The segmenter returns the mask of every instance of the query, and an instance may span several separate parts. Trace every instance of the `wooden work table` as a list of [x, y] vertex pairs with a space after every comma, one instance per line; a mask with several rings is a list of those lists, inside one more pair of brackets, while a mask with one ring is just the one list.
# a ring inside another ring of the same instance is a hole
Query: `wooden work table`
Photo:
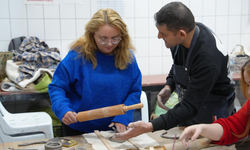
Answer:
[[[37, 144], [26, 146], [18, 146], [18, 144], [20, 144], [29, 142], [40, 141], [45, 141], [43, 140], [34, 140], [30, 141], [15, 142], [7, 143], [0, 143], [0, 149], [3, 150], [8, 148], [9, 147], [13, 147], [15, 149], [31, 149], [44, 150], [44, 144]], [[161, 133], [166, 132], [163, 130], [152, 133], [148, 133], [149, 136], [154, 139], [158, 139], [157, 140], [159, 144], [173, 143], [173, 141], [172, 139], [168, 139], [162, 138], [160, 137]], [[84, 147], [89, 145], [86, 140], [82, 135], [76, 135], [78, 136], [73, 136], [65, 137], [63, 138], [74, 140], [78, 142], [78, 144], [71, 147]], [[93, 150], [92, 146], [87, 148], [85, 149], [87, 150]], [[63, 149], [67, 149], [67, 147], [63, 147]], [[44, 139], [47, 140], [49, 139]]]
[[[1, 143], [0, 145], [0, 149], [3, 150], [7, 149], [7, 148], [11, 147], [15, 149], [31, 149], [44, 150], [44, 144], [36, 144], [27, 146], [23, 146], [21, 147], [17, 145], [20, 144], [28, 142], [40, 141], [42, 140], [33, 140], [31, 141], [14, 142], [10, 143]], [[174, 142], [174, 139], [170, 139], [162, 138], [159, 136], [166, 131], [165, 130], [161, 130], [153, 133], [147, 133], [147, 135], [153, 139], [160, 145], [171, 144], [171, 146]], [[83, 150], [94, 150], [92, 146], [88, 143], [87, 142], [85, 138], [81, 135], [77, 135], [79, 136], [75, 136], [65, 137], [65, 138], [77, 141], [79, 143], [76, 145], [71, 147], [77, 148], [78, 147], [82, 147], [82, 148], [86, 147], [87, 148], [85, 149], [80, 149]], [[212, 144], [213, 148], [223, 150], [233, 150], [233, 149], [235, 146], [234, 145], [230, 148], [226, 146], [219, 146]], [[182, 142], [178, 140], [176, 140], [175, 145], [176, 147], [177, 143]], [[66, 147], [61, 148], [64, 150], [69, 149]], [[181, 146], [182, 149], [184, 150], [187, 148]], [[90, 147], [88, 147], [86, 146], [88, 146], [90, 145]], [[177, 147], [174, 148], [178, 149]], [[147, 141], [144, 142], [147, 143]], [[209, 150], [211, 148], [210, 146]], [[206, 150], [206, 148], [203, 149]], [[121, 144], [122, 146], [122, 143]]]

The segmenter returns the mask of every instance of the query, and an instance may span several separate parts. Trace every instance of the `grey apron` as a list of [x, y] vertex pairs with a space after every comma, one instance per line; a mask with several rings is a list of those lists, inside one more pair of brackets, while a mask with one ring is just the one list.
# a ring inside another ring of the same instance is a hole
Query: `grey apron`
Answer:
[[[181, 126], [187, 126], [200, 123], [212, 123], [213, 121], [213, 116], [215, 116], [218, 118], [225, 118], [229, 116], [228, 104], [228, 100], [234, 96], [234, 92], [227, 97], [218, 96], [210, 94], [209, 95], [202, 105], [200, 109], [198, 110], [198, 114], [192, 119], [180, 125]], [[173, 64], [173, 78], [175, 82], [176, 86], [176, 91], [178, 95], [179, 102], [182, 101], [189, 83], [190, 78], [188, 75], [187, 68], [189, 60], [189, 58], [192, 52], [195, 43], [197, 39], [199, 34], [199, 30], [197, 26], [196, 27], [195, 32], [190, 46], [185, 66], [182, 66]], [[177, 53], [178, 49], [178, 46], [174, 56], [174, 60]]]

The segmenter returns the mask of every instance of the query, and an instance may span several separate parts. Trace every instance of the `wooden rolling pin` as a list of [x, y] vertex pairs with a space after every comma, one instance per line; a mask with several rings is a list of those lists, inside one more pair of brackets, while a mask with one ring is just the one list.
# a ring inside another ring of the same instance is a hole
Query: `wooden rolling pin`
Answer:
[[76, 116], [76, 119], [80, 122], [92, 120], [103, 118], [115, 116], [124, 114], [129, 110], [138, 109], [143, 107], [143, 105], [142, 103], [138, 103], [138, 104], [127, 106], [126, 106], [123, 104], [117, 105], [106, 107], [101, 108], [92, 110], [79, 112]]

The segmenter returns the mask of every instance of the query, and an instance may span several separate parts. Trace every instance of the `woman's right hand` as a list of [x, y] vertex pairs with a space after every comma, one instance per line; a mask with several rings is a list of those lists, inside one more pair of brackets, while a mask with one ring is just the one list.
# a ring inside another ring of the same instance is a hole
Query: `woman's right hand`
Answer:
[[70, 125], [70, 124], [78, 122], [75, 116], [77, 115], [76, 112], [68, 111], [64, 116], [62, 119], [62, 122], [66, 125]]

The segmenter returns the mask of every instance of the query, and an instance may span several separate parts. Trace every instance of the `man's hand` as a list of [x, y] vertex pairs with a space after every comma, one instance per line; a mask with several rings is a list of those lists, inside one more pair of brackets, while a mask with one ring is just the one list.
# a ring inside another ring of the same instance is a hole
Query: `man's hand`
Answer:
[[74, 113], [76, 112], [68, 111], [64, 116], [62, 119], [62, 122], [66, 125], [70, 125], [70, 124], [78, 122], [75, 116], [78, 114]]
[[138, 121], [136, 122], [130, 123], [128, 126], [129, 129], [126, 131], [122, 133], [116, 133], [113, 137], [113, 139], [118, 140], [126, 140], [137, 136], [144, 133], [151, 132], [153, 131], [153, 126], [151, 122], [146, 123], [142, 121]]
[[171, 90], [170, 86], [166, 85], [159, 93], [157, 96], [158, 103], [159, 107], [167, 111], [169, 110], [169, 108], [165, 106], [165, 104], [168, 100], [171, 94]]
[[124, 132], [125, 130], [126, 132], [127, 127], [124, 125], [120, 123], [116, 122], [113, 122], [108, 126], [111, 127], [115, 125], [116, 126], [116, 130], [120, 133]]

